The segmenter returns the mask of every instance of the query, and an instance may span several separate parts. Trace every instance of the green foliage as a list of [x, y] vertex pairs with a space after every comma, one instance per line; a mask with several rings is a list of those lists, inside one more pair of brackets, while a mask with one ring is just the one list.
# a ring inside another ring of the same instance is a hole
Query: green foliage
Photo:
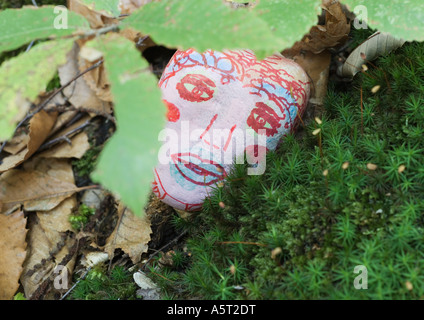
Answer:
[[90, 8], [94, 10], [104, 12], [114, 17], [118, 17], [119, 16], [121, 12], [120, 11], [119, 4], [120, 0], [81, 0], [81, 2], [88, 6]]
[[81, 204], [79, 208], [77, 213], [70, 216], [69, 220], [73, 229], [77, 231], [81, 230], [89, 220], [91, 216], [95, 213], [95, 209], [91, 208], [84, 204]]
[[402, 0], [391, 0], [390, 3], [376, 0], [342, 0], [342, 2], [350, 6], [352, 10], [358, 5], [365, 6], [368, 16], [368, 22], [370, 26], [377, 29], [382, 32], [387, 32], [396, 37], [401, 38], [407, 41], [424, 41], [424, 7], [421, 0], [412, 0], [406, 2]]
[[111, 270], [109, 276], [105, 270], [101, 267], [96, 266], [94, 269], [90, 270], [86, 278], [80, 281], [72, 292], [71, 297], [78, 300], [134, 300], [136, 297], [136, 286], [132, 278], [132, 276], [125, 268], [118, 266]]
[[[424, 99], [424, 43], [411, 43], [386, 57], [380, 58], [366, 75], [358, 75], [347, 91], [340, 85], [331, 84], [321, 124], [311, 121], [304, 130], [303, 134], [287, 136], [278, 150], [267, 155], [267, 169], [263, 176], [250, 176], [246, 174], [247, 165], [237, 165], [222, 188], [216, 189], [210, 200], [206, 201], [202, 212], [189, 222], [183, 223], [177, 219], [177, 225], [188, 229], [190, 235], [186, 246], [192, 257], [182, 271], [172, 267], [165, 272], [174, 272], [172, 283], [162, 283], [167, 294], [179, 298], [195, 297], [205, 299], [419, 299], [424, 297], [424, 205], [422, 198], [424, 191], [424, 144], [423, 125]], [[366, 266], [368, 273], [368, 290], [358, 290], [354, 288], [355, 268], [359, 265]], [[321, 151], [316, 137], [312, 133], [317, 127], [321, 128]], [[370, 91], [378, 83], [382, 88], [375, 94]], [[363, 112], [361, 113], [360, 87], [363, 91]]]
[[321, 2], [320, 0], [304, 0], [300, 1], [284, 0], [277, 1], [259, 1], [258, 5], [254, 8], [256, 15], [266, 23], [275, 36], [283, 40], [283, 46], [277, 49], [280, 51], [285, 48], [290, 48], [295, 42], [301, 40], [304, 34], [308, 33], [311, 27], [317, 23], [317, 17], [320, 13], [318, 9], [320, 8]]
[[7, 9], [0, 12], [0, 52], [12, 50], [17, 48], [33, 40], [39, 39], [43, 39], [51, 37], [61, 37], [71, 35], [78, 32], [89, 30], [88, 22], [84, 18], [73, 12], [68, 12], [67, 23], [68, 28], [55, 29], [55, 20], [58, 16], [53, 6], [48, 6], [37, 9], [32, 8], [14, 9]]
[[181, 0], [177, 1], [171, 0], [164, 0], [160, 2], [152, 2], [142, 7], [124, 22], [124, 26], [133, 28], [145, 34], [150, 34], [156, 43], [183, 49], [194, 48], [202, 52], [210, 48], [218, 50], [227, 49], [239, 49], [250, 48], [262, 58], [284, 48], [283, 38], [274, 36], [266, 22], [257, 17], [251, 10], [245, 9], [234, 10], [230, 8], [221, 0]]
[[14, 297], [13, 300], [27, 300], [22, 292], [17, 293]]
[[[0, 4], [0, 10], [2, 10], [10, 8], [19, 8], [25, 5], [33, 5], [33, 4], [32, 0], [2, 0]], [[68, 0], [43, 0], [42, 3], [44, 5], [66, 5], [67, 1]]]
[[[139, 53], [131, 42], [122, 37], [105, 37], [95, 45], [104, 51], [106, 68], [111, 85], [111, 90], [115, 100], [115, 114], [119, 122], [117, 131], [105, 147], [100, 156], [97, 167], [92, 176], [94, 180], [100, 181], [102, 185], [120, 194], [123, 201], [137, 214], [141, 214], [151, 187], [151, 181], [153, 177], [152, 169], [156, 164], [159, 145], [158, 138], [159, 131], [163, 128], [165, 120], [165, 108], [161, 100], [161, 94], [155, 76], [148, 71], [148, 65], [146, 61], [141, 59]], [[140, 136], [144, 142], [140, 144]]]
[[24, 99], [34, 100], [41, 91], [45, 90], [47, 85], [56, 72], [56, 67], [62, 64], [66, 61], [66, 53], [71, 49], [73, 41], [69, 40], [64, 40], [59, 42], [53, 41], [42, 43], [34, 47], [30, 52], [22, 54], [3, 63], [0, 69], [0, 106], [0, 140], [8, 139], [14, 130], [16, 122], [22, 118], [26, 111], [18, 109], [16, 105], [23, 104]]
[[59, 88], [61, 87], [60, 82], [60, 80], [58, 72], [56, 72], [56, 74], [54, 76], [47, 85], [46, 90], [46, 92], [54, 91], [54, 90]]

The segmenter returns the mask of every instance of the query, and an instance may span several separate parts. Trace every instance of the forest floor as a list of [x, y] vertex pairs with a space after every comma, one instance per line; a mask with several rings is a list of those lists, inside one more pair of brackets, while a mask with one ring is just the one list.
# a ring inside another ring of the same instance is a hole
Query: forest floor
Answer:
[[[18, 234], [24, 238], [27, 255], [14, 299], [346, 299], [418, 299], [424, 297], [424, 195], [424, 44], [408, 43], [395, 51], [370, 63], [353, 79], [341, 78], [336, 71], [341, 61], [372, 34], [371, 30], [351, 30], [347, 42], [342, 48], [328, 52], [328, 84], [319, 99], [310, 104], [297, 131], [284, 138], [279, 148], [267, 155], [267, 172], [262, 176], [247, 176], [245, 165], [237, 165], [223, 188], [217, 188], [199, 213], [178, 212], [151, 195], [143, 218], [133, 217], [111, 193], [94, 184], [90, 177], [100, 153], [115, 130], [113, 114], [100, 109], [74, 109], [72, 105], [84, 103], [88, 98], [75, 92], [78, 102], [67, 100], [48, 106], [45, 113], [31, 120], [32, 127], [63, 121], [52, 135], [50, 125], [38, 150], [1, 177], [14, 185], [15, 198], [36, 199], [39, 186], [47, 181], [50, 187], [42, 190], [56, 196], [42, 201], [26, 201], [23, 214], [28, 232]], [[175, 50], [153, 44], [142, 53], [158, 78]], [[33, 137], [23, 126], [0, 156], [3, 160], [19, 153]], [[368, 290], [361, 290], [354, 286], [358, 266], [368, 271]], [[32, 1], [9, 1], [1, 2], [0, 9], [30, 5]], [[0, 56], [0, 64], [26, 50], [27, 46]], [[44, 97], [62, 85], [58, 73], [50, 84]], [[66, 266], [69, 273], [60, 279], [61, 286], [57, 287], [57, 266]], [[21, 205], [3, 208], [18, 219]], [[43, 1], [43, 4], [64, 4], [65, 1]], [[74, 70], [71, 62], [66, 64], [65, 73]]]

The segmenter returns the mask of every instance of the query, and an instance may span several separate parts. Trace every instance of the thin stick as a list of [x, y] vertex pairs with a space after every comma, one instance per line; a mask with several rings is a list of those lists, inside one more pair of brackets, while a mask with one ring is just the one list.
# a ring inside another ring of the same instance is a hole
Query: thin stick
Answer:
[[145, 268], [148, 264], [158, 253], [162, 251], [170, 245], [177, 241], [183, 236], [187, 233], [187, 230], [186, 230], [183, 232], [168, 243], [162, 247], [150, 256], [148, 260], [146, 262], [141, 269], [144, 270], [145, 270]]
[[[37, 107], [35, 111], [26, 115], [24, 119], [20, 121], [14, 131], [13, 135], [15, 135], [17, 131], [26, 121], [30, 119], [36, 114], [42, 110], [50, 101], [52, 101], [55, 96], [61, 92], [75, 81], [81, 77], [85, 74], [99, 67], [103, 62], [103, 60], [101, 60], [95, 64], [84, 71], [80, 73], [68, 82], [58, 89], [48, 98], [41, 104]], [[4, 148], [7, 143], [6, 139], [1, 146], [0, 149], [0, 153], [2, 152]], [[0, 164], [1, 166], [2, 162], [0, 159]]]
[[254, 245], [258, 246], [267, 247], [267, 245], [265, 244], [254, 242], [237, 241], [223, 241], [221, 242], [217, 242], [217, 244], [239, 244]]
[[80, 283], [81, 280], [84, 280], [87, 275], [91, 269], [93, 267], [89, 267], [78, 281], [58, 300], [64, 300], [76, 286]]
[[65, 134], [64, 135], [51, 140], [43, 144], [37, 151], [37, 153], [45, 150], [53, 146], [54, 145], [59, 143], [65, 141], [69, 144], [72, 145], [72, 143], [69, 137], [80, 131], [86, 127], [91, 123], [88, 119], [86, 122], [70, 131]]

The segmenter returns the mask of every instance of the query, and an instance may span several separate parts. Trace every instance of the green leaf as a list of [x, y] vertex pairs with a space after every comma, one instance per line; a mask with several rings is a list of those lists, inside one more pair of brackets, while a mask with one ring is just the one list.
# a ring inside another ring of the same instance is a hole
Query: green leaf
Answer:
[[362, 9], [366, 9], [368, 24], [379, 31], [389, 33], [395, 37], [408, 41], [424, 41], [424, 6], [422, 0], [411, 0], [407, 1], [401, 0], [382, 1], [376, 0], [342, 0], [345, 4], [349, 5], [350, 9], [354, 12], [356, 6], [365, 6], [363, 7], [357, 7], [358, 15], [362, 15], [366, 12]]
[[0, 141], [10, 138], [15, 128], [16, 123], [21, 120], [27, 110], [20, 110], [26, 99], [32, 101], [36, 98], [39, 93], [45, 90], [47, 85], [57, 71], [58, 66], [65, 63], [66, 59], [66, 53], [72, 48], [73, 40], [65, 40], [45, 42], [35, 46], [28, 52], [22, 54], [3, 63], [0, 68]]
[[269, 27], [275, 34], [278, 38], [282, 39], [284, 48], [290, 48], [296, 41], [300, 41], [305, 34], [309, 32], [310, 28], [318, 22], [318, 16], [322, 10], [320, 8], [321, 0], [265, 0], [267, 1], [262, 0], [254, 9], [257, 15], [267, 23]]
[[[67, 36], [76, 33], [89, 30], [89, 25], [86, 19], [75, 13], [67, 10], [63, 11], [58, 10], [55, 14], [55, 7], [51, 6], [36, 8], [28, 7], [21, 9], [8, 9], [0, 12], [0, 52], [12, 50], [17, 48], [33, 40], [46, 38]], [[67, 22], [67, 29], [60, 29], [56, 27], [65, 27], [65, 22]], [[63, 18], [67, 17], [67, 21]]]
[[157, 156], [160, 145], [158, 138], [159, 131], [165, 127], [165, 108], [161, 100], [161, 92], [157, 85], [157, 79], [149, 70], [147, 62], [142, 58], [133, 43], [124, 38], [113, 34], [91, 43], [99, 50], [104, 52], [105, 62], [108, 78], [111, 84], [111, 90], [115, 104], [115, 113], [117, 120], [117, 130], [100, 155], [98, 165], [91, 178], [119, 195], [124, 203], [136, 214], [141, 214], [151, 188], [151, 183], [153, 179], [153, 169], [157, 162]]
[[121, 11], [119, 7], [120, 0], [79, 0], [83, 3], [88, 7], [93, 10], [100, 12], [102, 11], [113, 17], [118, 17], [121, 13]]
[[235, 10], [224, 4], [223, 0], [162, 0], [162, 1], [149, 3], [142, 7], [123, 22], [123, 26], [131, 27], [145, 34], [149, 34], [156, 43], [181, 49], [193, 48], [199, 51], [210, 49], [220, 50], [227, 49], [252, 49], [260, 59], [277, 51], [284, 49], [284, 41], [273, 34], [266, 22], [256, 16], [250, 9], [242, 8]]

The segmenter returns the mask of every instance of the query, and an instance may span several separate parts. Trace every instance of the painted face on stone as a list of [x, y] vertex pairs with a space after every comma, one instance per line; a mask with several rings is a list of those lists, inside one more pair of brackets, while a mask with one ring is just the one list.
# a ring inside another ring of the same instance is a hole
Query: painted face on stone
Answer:
[[294, 129], [305, 108], [309, 95], [309, 80], [304, 71], [294, 62], [276, 54], [259, 62], [251, 51], [243, 50], [218, 52], [209, 50], [201, 54], [191, 49], [186, 51], [177, 51], [164, 71], [159, 83], [168, 112], [168, 119], [164, 141], [159, 157], [159, 163], [154, 171], [153, 191], [164, 202], [178, 209], [190, 211], [199, 209], [213, 187], [222, 182], [233, 166], [234, 159], [245, 154], [248, 159], [255, 159], [250, 164], [254, 165], [264, 159], [266, 150], [274, 150], [282, 137]]

